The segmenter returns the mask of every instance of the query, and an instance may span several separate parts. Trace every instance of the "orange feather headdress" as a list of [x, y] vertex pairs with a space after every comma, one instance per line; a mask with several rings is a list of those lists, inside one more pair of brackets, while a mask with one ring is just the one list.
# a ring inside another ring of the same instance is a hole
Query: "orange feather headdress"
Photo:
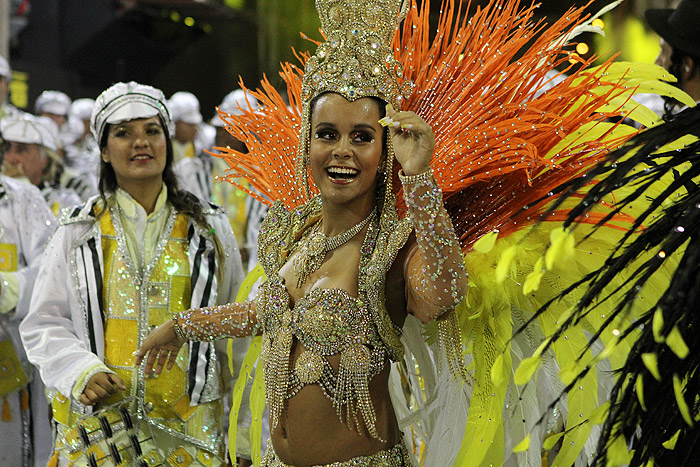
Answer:
[[[518, 0], [494, 1], [467, 19], [453, 0], [445, 0], [435, 38], [429, 40], [429, 0], [424, 0], [420, 9], [412, 1], [402, 27], [394, 33], [391, 49], [402, 70], [393, 68], [399, 87], [412, 90], [402, 101], [401, 108], [414, 111], [431, 125], [436, 135], [436, 149], [431, 165], [463, 247], [467, 248], [486, 233], [497, 230], [501, 236], [537, 221], [546, 210], [548, 193], [561, 184], [582, 174], [635, 132], [622, 125], [608, 121], [630, 112], [633, 77], [610, 60], [593, 69], [590, 62], [568, 52], [564, 46], [582, 20], [584, 8], [572, 9], [552, 24], [532, 23], [534, 6], [521, 9]], [[307, 91], [311, 81], [301, 68], [285, 62], [280, 73], [287, 86], [289, 107], [265, 77], [253, 95], [261, 102], [261, 110], [243, 109], [243, 115], [220, 114], [232, 134], [246, 143], [250, 151], [247, 155], [219, 147], [232, 169], [225, 178], [235, 184], [237, 178], [245, 178], [255, 190], [239, 187], [266, 204], [280, 200], [290, 209], [307, 202], [309, 196], [295, 184], [295, 165], [308, 137], [308, 103], [315, 94]], [[300, 55], [301, 64], [318, 66], [319, 50], [324, 55], [330, 46], [325, 41], [314, 56]], [[399, 183], [391, 183], [399, 213], [404, 210]], [[563, 220], [566, 210], [551, 214], [549, 220]], [[562, 64], [568, 67], [556, 76], [551, 72]], [[398, 16], [400, 1], [394, 1], [393, 14]], [[592, 212], [585, 222], [599, 220]], [[314, 91], [333, 89], [323, 85]]]

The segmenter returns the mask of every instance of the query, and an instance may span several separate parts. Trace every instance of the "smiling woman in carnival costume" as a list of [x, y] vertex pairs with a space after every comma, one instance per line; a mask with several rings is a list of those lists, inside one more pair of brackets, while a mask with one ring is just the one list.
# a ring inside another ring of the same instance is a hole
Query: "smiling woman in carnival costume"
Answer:
[[134, 365], [134, 352], [152, 329], [186, 308], [226, 303], [233, 298], [243, 275], [237, 244], [226, 215], [219, 208], [200, 202], [194, 195], [179, 189], [173, 170], [170, 115], [163, 92], [150, 86], [130, 82], [115, 84], [99, 95], [91, 119], [91, 128], [101, 152], [100, 187], [101, 195], [65, 212], [41, 262], [29, 311], [19, 328], [29, 360], [36, 365], [51, 396], [55, 447], [50, 466], [80, 466], [101, 464], [160, 465], [167, 460], [170, 464], [218, 466], [225, 464], [223, 413], [225, 370], [215, 344], [194, 344], [181, 349], [174, 370], [158, 381]]
[[[569, 282], [579, 278], [589, 258], [610, 245], [609, 240], [576, 252], [570, 271], [554, 271], [555, 261], [537, 263], [539, 253], [520, 242], [549, 204], [542, 196], [594, 165], [608, 149], [626, 140], [635, 130], [605, 120], [625, 114], [651, 126], [651, 112], [627, 104], [634, 91], [675, 92], [659, 79], [664, 71], [653, 66], [637, 69], [608, 61], [598, 69], [562, 50], [568, 39], [587, 27], [580, 19], [583, 10], [573, 10], [550, 26], [530, 23], [534, 7], [520, 9], [517, 1], [493, 2], [469, 20], [459, 14], [453, 1], [444, 3], [437, 37], [429, 42], [427, 0], [418, 11], [414, 3], [395, 0], [357, 1], [317, 0], [325, 40], [313, 56], [303, 56], [305, 71], [288, 64], [282, 66], [291, 108], [266, 80], [254, 94], [264, 106], [259, 110], [245, 109], [241, 116], [222, 115], [232, 133], [247, 144], [250, 154], [227, 151], [233, 177], [244, 177], [258, 192], [248, 192], [272, 206], [261, 231], [258, 252], [267, 281], [255, 301], [188, 311], [166, 324], [145, 343], [139, 355], [160, 371], [183, 342], [263, 333], [253, 341], [247, 363], [248, 373], [259, 353], [265, 369], [256, 373], [250, 409], [260, 412], [263, 373], [273, 441], [262, 465], [408, 465], [408, 449], [425, 465], [542, 465], [542, 443], [548, 427], [568, 427], [555, 464], [572, 466], [590, 435], [590, 425], [582, 424], [598, 407], [598, 382], [594, 379], [569, 394], [568, 405], [577, 411], [559, 415], [565, 404], [548, 413], [550, 424], [536, 422], [563, 386], [557, 379], [558, 361], [567, 361], [569, 348], [556, 348], [545, 357], [549, 375], [520, 390], [514, 383], [514, 369], [540, 345], [553, 321], [544, 321], [526, 339], [510, 340], [513, 328]], [[581, 65], [552, 90], [545, 74], [571, 59]], [[615, 240], [633, 219], [621, 213], [609, 234]], [[536, 248], [549, 241], [550, 231], [528, 235]], [[571, 348], [586, 347], [582, 327], [572, 334]], [[437, 351], [430, 353], [415, 316], [428, 324], [425, 331]], [[571, 241], [571, 235], [551, 227], [554, 244]], [[586, 221], [593, 222], [605, 215], [603, 203]], [[548, 218], [559, 221], [567, 214], [566, 205]], [[527, 277], [531, 286], [526, 297], [521, 284]], [[405, 398], [403, 387], [411, 388], [413, 395]], [[389, 361], [399, 361], [390, 375]], [[508, 261], [497, 262], [504, 251]]]

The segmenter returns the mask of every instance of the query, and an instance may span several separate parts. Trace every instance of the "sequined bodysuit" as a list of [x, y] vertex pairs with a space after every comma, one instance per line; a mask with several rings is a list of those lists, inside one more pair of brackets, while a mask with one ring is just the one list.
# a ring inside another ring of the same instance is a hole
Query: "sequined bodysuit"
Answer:
[[[254, 301], [190, 310], [178, 316], [173, 323], [174, 333], [184, 340], [206, 340], [262, 334], [261, 360], [264, 366], [265, 391], [270, 413], [270, 425], [273, 430], [287, 413], [304, 426], [324, 420], [302, 412], [313, 406], [287, 401], [294, 396], [304, 398], [305, 386], [318, 384], [320, 390], [330, 401], [340, 420], [351, 430], [384, 443], [392, 441], [380, 439], [378, 426], [384, 418], [388, 394], [380, 400], [370, 396], [370, 386], [374, 392], [374, 381], [386, 372], [386, 362], [400, 360], [404, 354], [400, 327], [393, 322], [386, 308], [389, 272], [414, 231], [415, 241], [401, 264], [404, 268], [403, 285], [399, 285], [406, 298], [406, 310], [425, 322], [437, 318], [437, 342], [443, 347], [451, 373], [467, 376], [461, 359], [462, 349], [454, 308], [462, 299], [466, 282], [461, 256], [451, 223], [442, 204], [442, 195], [432, 176], [428, 174], [403, 179], [408, 215], [401, 219], [393, 212], [370, 221], [360, 250], [356, 297], [341, 289], [321, 288], [313, 289], [294, 303], [285, 282], [289, 268], [296, 273], [297, 248], [302, 255], [321, 216], [321, 201], [319, 196], [288, 212], [281, 201], [272, 205], [261, 227], [258, 242], [258, 257], [267, 277]], [[293, 448], [280, 438], [285, 457], [313, 440], [296, 438]], [[361, 456], [341, 465], [367, 465], [366, 458]], [[376, 465], [407, 465], [406, 457], [400, 456], [396, 463]], [[266, 465], [280, 465], [273, 452]], [[359, 445], [347, 445], [346, 452], [352, 452]], [[344, 434], [337, 439], [350, 439]], [[382, 382], [382, 391], [389, 388]], [[316, 459], [325, 453], [317, 452]]]

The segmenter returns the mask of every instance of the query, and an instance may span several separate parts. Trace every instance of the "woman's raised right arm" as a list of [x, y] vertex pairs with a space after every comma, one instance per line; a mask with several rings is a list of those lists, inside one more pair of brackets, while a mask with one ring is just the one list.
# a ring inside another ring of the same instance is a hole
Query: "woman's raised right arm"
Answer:
[[188, 341], [211, 341], [225, 338], [242, 337], [250, 336], [258, 333], [259, 326], [254, 302], [247, 301], [242, 303], [232, 303], [210, 307], [192, 309], [185, 311], [162, 325], [148, 336], [136, 354], [136, 366], [146, 359], [147, 363], [144, 370], [148, 375], [155, 367], [155, 374], [160, 374], [164, 367], [171, 370], [181, 346]]

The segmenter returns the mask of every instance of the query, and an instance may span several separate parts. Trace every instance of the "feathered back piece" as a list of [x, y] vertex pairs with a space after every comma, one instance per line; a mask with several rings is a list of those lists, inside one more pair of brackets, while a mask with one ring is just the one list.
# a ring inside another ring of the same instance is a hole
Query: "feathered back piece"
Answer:
[[[700, 298], [700, 208], [700, 108], [683, 111], [665, 124], [641, 133], [612, 154], [588, 175], [603, 179], [591, 188], [568, 217], [565, 223], [572, 224], [588, 213], [597, 200], [613, 193], [623, 193], [610, 216], [639, 203], [647, 208], [637, 217], [635, 225], [646, 225], [641, 234], [625, 236], [601, 268], [592, 272], [567, 290], [586, 289], [573, 311], [550, 341], [556, 341], [573, 326], [605, 307], [607, 320], [596, 329], [595, 337], [611, 331], [619, 336], [619, 345], [631, 342], [631, 350], [621, 370], [611, 396], [612, 403], [605, 422], [595, 465], [607, 466], [630, 465], [695, 466], [700, 452], [700, 409], [697, 397], [700, 392], [700, 332], [700, 314], [696, 308]], [[631, 326], [629, 316], [632, 306], [642, 300], [648, 285], [658, 277], [668, 274], [668, 269], [674, 271], [670, 284]], [[623, 273], [628, 280], [616, 291], [622, 298], [610, 304], [611, 291], [605, 286]], [[561, 201], [588, 185], [588, 180], [580, 178], [563, 187]], [[571, 384], [575, 386], [584, 375], [579, 375]], [[536, 314], [547, 313], [545, 308]]]
[[[536, 220], [546, 203], [522, 210], [562, 183], [577, 176], [594, 165], [610, 147], [615, 147], [634, 133], [632, 128], [605, 120], [624, 115], [651, 126], [654, 117], [628, 99], [635, 92], [661, 92], [672, 94], [674, 87], [655, 81], [666, 75], [659, 67], [607, 62], [598, 68], [589, 68], [590, 61], [564, 51], [564, 45], [582, 23], [583, 8], [573, 9], [550, 25], [532, 22], [535, 5], [521, 10], [518, 0], [494, 1], [467, 20], [454, 0], [444, 1], [437, 36], [430, 42], [429, 18], [430, 2], [426, 0], [419, 11], [413, 1], [401, 30], [394, 36], [393, 49], [397, 60], [403, 65], [403, 79], [413, 84], [413, 91], [401, 108], [415, 111], [433, 127], [437, 141], [432, 166], [464, 248], [492, 230], [500, 230], [501, 237]], [[307, 196], [295, 187], [294, 167], [301, 123], [303, 69], [284, 63], [281, 75], [287, 85], [289, 108], [265, 78], [254, 94], [262, 105], [260, 110], [245, 109], [242, 116], [221, 115], [232, 134], [246, 143], [249, 155], [219, 148], [232, 167], [227, 179], [235, 184], [238, 177], [246, 178], [261, 194], [249, 193], [267, 204], [280, 199], [289, 209], [305, 202]], [[568, 66], [558, 77], [564, 80], [555, 86], [552, 70], [561, 65]], [[399, 183], [393, 183], [399, 211], [403, 210]], [[552, 214], [563, 220], [565, 211]], [[309, 55], [299, 56], [304, 65]], [[579, 66], [568, 64], [573, 59]]]

